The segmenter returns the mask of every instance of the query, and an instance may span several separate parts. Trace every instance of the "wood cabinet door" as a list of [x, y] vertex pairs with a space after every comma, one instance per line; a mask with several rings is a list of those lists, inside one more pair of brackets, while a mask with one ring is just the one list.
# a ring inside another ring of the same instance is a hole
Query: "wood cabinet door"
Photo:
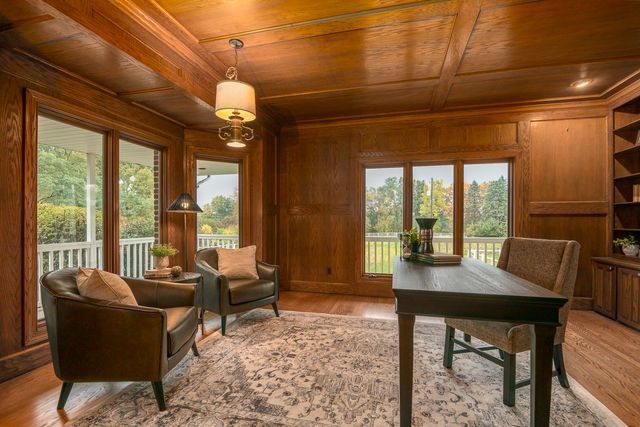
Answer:
[[633, 327], [640, 329], [640, 271], [622, 268], [617, 268], [617, 319], [621, 322]]
[[594, 262], [592, 267], [593, 271], [593, 307], [595, 311], [614, 319], [616, 318], [616, 268], [610, 265], [596, 262]]

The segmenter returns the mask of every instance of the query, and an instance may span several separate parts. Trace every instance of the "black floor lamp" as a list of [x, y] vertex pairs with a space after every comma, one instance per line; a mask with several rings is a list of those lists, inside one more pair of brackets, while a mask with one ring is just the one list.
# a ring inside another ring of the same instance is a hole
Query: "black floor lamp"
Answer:
[[186, 258], [188, 241], [187, 236], [187, 213], [197, 213], [203, 211], [189, 193], [183, 192], [174, 200], [172, 204], [168, 207], [167, 212], [172, 212], [183, 213], [184, 219], [184, 242], [185, 264], [185, 269], [187, 266], [187, 260]]

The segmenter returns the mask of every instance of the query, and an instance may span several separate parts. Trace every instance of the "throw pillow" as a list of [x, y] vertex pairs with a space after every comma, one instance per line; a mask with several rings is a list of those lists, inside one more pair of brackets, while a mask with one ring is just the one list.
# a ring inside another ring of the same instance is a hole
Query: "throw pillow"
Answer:
[[78, 289], [81, 296], [102, 300], [117, 302], [123, 304], [134, 305], [138, 304], [128, 284], [121, 278], [118, 275], [97, 269], [79, 268], [76, 280], [77, 280]]
[[253, 245], [238, 249], [217, 248], [218, 260], [218, 271], [230, 279], [259, 279], [256, 264], [256, 246]]

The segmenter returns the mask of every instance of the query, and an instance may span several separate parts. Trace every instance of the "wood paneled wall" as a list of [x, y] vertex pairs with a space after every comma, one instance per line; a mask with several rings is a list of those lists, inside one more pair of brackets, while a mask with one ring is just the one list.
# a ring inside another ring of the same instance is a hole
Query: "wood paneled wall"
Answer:
[[586, 299], [587, 306], [591, 296], [590, 257], [607, 253], [609, 235], [607, 229], [608, 202], [607, 109], [605, 103], [582, 103], [530, 108], [487, 110], [481, 112], [445, 113], [323, 123], [310, 123], [282, 128], [278, 147], [279, 171], [278, 190], [279, 222], [278, 245], [284, 287], [288, 289], [373, 295], [390, 295], [390, 279], [361, 276], [363, 225], [362, 195], [364, 186], [362, 172], [364, 164], [471, 160], [509, 158], [513, 160], [513, 235], [560, 239], [575, 239], [582, 244], [580, 269], [575, 295]]

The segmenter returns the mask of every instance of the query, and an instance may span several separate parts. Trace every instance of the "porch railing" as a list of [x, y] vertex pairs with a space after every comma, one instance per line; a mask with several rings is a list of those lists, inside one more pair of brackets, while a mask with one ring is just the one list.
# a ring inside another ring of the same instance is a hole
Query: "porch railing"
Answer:
[[203, 234], [197, 234], [197, 250], [211, 247], [238, 248], [239, 240], [238, 235], [225, 235]]
[[[367, 234], [365, 237], [365, 254], [364, 265], [366, 273], [379, 274], [391, 274], [393, 270], [393, 266], [394, 258], [401, 255], [401, 245], [396, 232], [393, 234]], [[496, 265], [505, 238], [501, 237], [464, 237], [463, 255], [466, 257], [472, 257], [489, 264]], [[453, 236], [435, 236], [433, 242], [435, 251], [445, 253], [453, 253]]]

